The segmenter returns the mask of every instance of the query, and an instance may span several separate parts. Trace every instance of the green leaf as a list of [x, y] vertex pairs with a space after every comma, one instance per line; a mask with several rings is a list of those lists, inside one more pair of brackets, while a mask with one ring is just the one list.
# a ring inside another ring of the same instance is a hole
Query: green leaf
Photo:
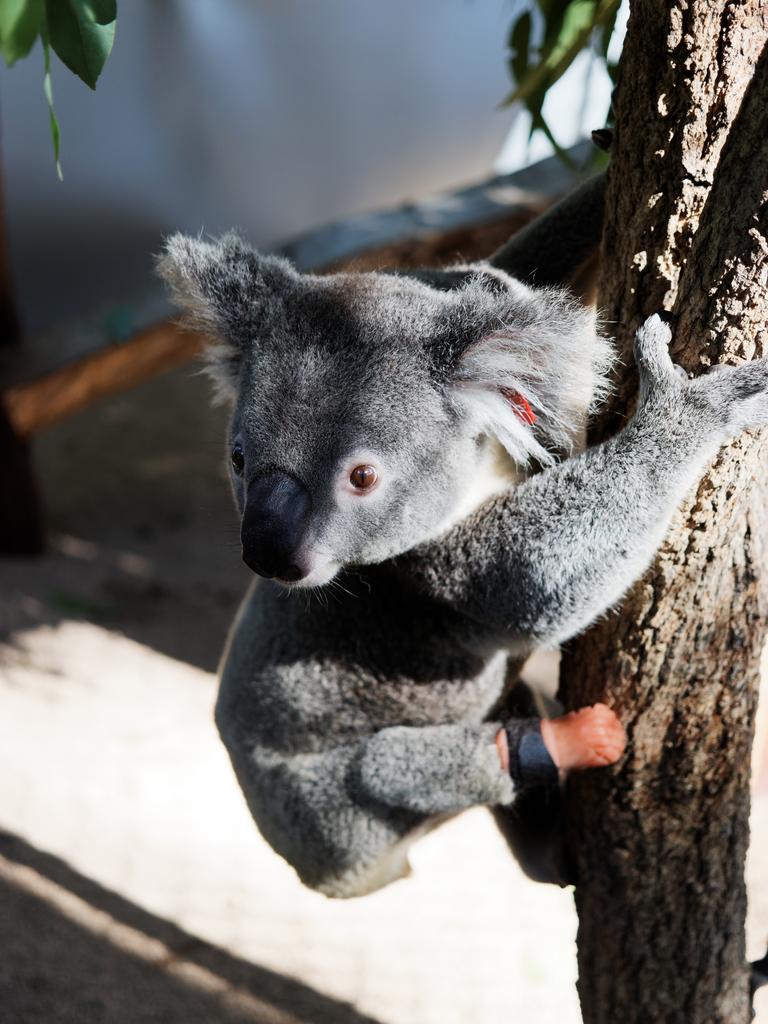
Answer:
[[56, 590], [49, 593], [47, 597], [47, 604], [58, 612], [94, 620], [99, 620], [113, 617], [118, 613], [118, 609], [113, 605], [75, 592], [63, 590]]
[[0, 0], [0, 48], [6, 63], [10, 66], [29, 53], [41, 30], [43, 14], [43, 0]]
[[541, 130], [554, 149], [555, 153], [564, 164], [573, 170], [577, 170], [577, 165], [568, 153], [559, 143], [554, 136], [548, 123], [540, 112], [533, 117], [530, 131], [529, 138], [533, 135], [536, 130]]
[[[46, 7], [50, 44], [63, 63], [93, 89], [114, 43], [116, 6], [113, 0], [46, 0]], [[102, 20], [111, 16], [113, 20], [106, 22]]]
[[542, 41], [541, 50], [542, 55], [548, 54], [560, 34], [564, 20], [567, 14], [569, 6], [574, 0], [539, 0], [539, 5], [544, 16], [544, 36]]
[[90, 6], [93, 10], [96, 22], [100, 25], [106, 25], [115, 21], [117, 16], [117, 0], [91, 0]]
[[619, 11], [620, 4], [618, 4], [602, 26], [600, 33], [600, 38], [599, 51], [604, 59], [607, 61], [610, 42], [614, 31]]
[[[542, 89], [546, 92], [565, 73], [576, 57], [588, 44], [594, 30], [606, 22], [614, 13], [621, 0], [571, 0], [555, 36], [551, 39], [547, 50], [542, 50], [540, 62], [530, 70], [523, 81], [519, 83], [504, 101], [504, 106], [520, 100], [528, 106], [528, 99]], [[557, 11], [557, 17], [563, 12]]]
[[541, 13], [543, 24], [540, 44], [531, 46], [532, 19], [529, 13], [518, 18], [513, 24], [508, 37], [510, 56], [508, 63], [515, 86], [502, 105], [521, 102], [531, 116], [530, 136], [540, 131], [545, 135], [558, 155], [566, 164], [573, 165], [571, 160], [556, 139], [543, 113], [544, 103], [550, 89], [563, 75], [582, 51], [589, 48], [600, 57], [612, 79], [617, 68], [606, 59], [621, 0], [529, 0]]
[[608, 166], [610, 162], [610, 153], [601, 150], [595, 147], [590, 151], [589, 167], [595, 171], [595, 172], [605, 170]]
[[584, 47], [595, 26], [599, 0], [572, 0], [565, 13], [556, 35], [552, 37], [550, 49], [545, 58], [546, 65], [552, 68], [556, 67], [565, 55], [570, 53], [574, 47], [578, 46], [577, 54]]
[[528, 70], [530, 37], [532, 22], [530, 12], [526, 11], [514, 24], [509, 37], [509, 47], [511, 52], [509, 64], [516, 84], [523, 81]]
[[46, 31], [43, 31], [43, 44], [45, 65], [44, 86], [44, 92], [48, 104], [50, 125], [56, 168], [59, 180], [63, 182], [63, 174], [60, 162], [60, 130], [53, 103], [53, 96], [51, 76], [51, 68], [50, 47]]

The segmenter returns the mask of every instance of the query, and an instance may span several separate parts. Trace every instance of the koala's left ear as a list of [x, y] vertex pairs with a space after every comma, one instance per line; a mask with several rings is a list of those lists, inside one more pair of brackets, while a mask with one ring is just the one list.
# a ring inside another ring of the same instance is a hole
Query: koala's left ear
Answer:
[[613, 359], [612, 345], [597, 332], [594, 312], [575, 300], [566, 290], [556, 288], [534, 289], [507, 277], [507, 289], [490, 291], [479, 275], [460, 291], [464, 344], [454, 362], [449, 385], [453, 396], [483, 432], [496, 437], [518, 463], [525, 465], [532, 457], [545, 466], [583, 446], [587, 416], [609, 392], [608, 375]]
[[157, 259], [157, 271], [169, 287], [174, 300], [183, 311], [185, 323], [204, 334], [207, 339], [204, 355], [207, 371], [214, 381], [218, 399], [227, 400], [235, 394], [243, 350], [253, 343], [265, 329], [270, 318], [281, 312], [286, 295], [298, 275], [286, 259], [260, 254], [232, 231], [212, 243], [176, 233], [167, 239], [163, 251]]

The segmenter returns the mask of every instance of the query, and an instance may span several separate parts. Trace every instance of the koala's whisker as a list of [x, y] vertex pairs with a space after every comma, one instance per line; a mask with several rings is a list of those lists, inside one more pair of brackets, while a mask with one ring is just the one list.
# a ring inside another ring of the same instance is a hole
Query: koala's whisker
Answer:
[[314, 587], [305, 588], [300, 591], [302, 600], [304, 604], [304, 610], [308, 612], [311, 609], [312, 601], [316, 599], [321, 606], [326, 610], [328, 606], [328, 595], [323, 593], [324, 587], [312, 586]]
[[345, 594], [353, 598], [357, 598], [359, 595], [354, 594], [354, 593], [346, 588], [336, 579], [332, 579], [329, 583], [329, 586], [334, 589], [342, 591]]
[[[335, 585], [333, 581], [329, 581], [329, 583], [325, 585], [326, 597], [329, 601], [332, 597], [337, 604], [342, 604], [342, 598], [338, 592], [341, 588]], [[348, 591], [344, 591], [344, 593], [349, 593]]]
[[366, 588], [367, 592], [371, 594], [371, 585], [360, 570], [349, 568], [344, 571], [349, 575], [355, 576]]

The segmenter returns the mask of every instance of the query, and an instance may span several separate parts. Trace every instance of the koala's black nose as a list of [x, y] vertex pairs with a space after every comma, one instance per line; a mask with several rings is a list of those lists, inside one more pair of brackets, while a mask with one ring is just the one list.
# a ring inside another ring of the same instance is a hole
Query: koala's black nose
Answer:
[[289, 474], [275, 471], [256, 477], [248, 487], [241, 528], [242, 556], [244, 561], [253, 571], [266, 578], [276, 578], [291, 582], [301, 579], [308, 572], [301, 565], [300, 549], [305, 537], [311, 506], [310, 495], [304, 486]]

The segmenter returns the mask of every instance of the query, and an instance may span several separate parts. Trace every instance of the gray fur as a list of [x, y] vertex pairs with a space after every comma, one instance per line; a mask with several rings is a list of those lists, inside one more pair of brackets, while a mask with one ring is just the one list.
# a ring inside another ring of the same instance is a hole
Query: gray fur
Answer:
[[[499, 471], [499, 441], [520, 464], [571, 454], [587, 408], [604, 391], [609, 352], [591, 317], [562, 290], [530, 288], [484, 265], [414, 278], [380, 274], [302, 276], [282, 260], [260, 256], [231, 235], [216, 244], [173, 237], [160, 264], [183, 306], [216, 338], [211, 368], [233, 404], [231, 436], [246, 452], [246, 472], [232, 483], [240, 510], [248, 480], [275, 467], [293, 474], [312, 491], [311, 582], [327, 587], [289, 594], [277, 583], [256, 582], [241, 606], [224, 654], [216, 719], [246, 799], [261, 832], [307, 884], [332, 896], [354, 896], [370, 891], [404, 874], [408, 844], [441, 817], [478, 804], [508, 804], [515, 798], [512, 781], [500, 768], [493, 740], [502, 723], [492, 716], [508, 675], [535, 647], [571, 638], [617, 601], [650, 562], [674, 511], [721, 444], [745, 428], [768, 420], [768, 363], [762, 361], [689, 382], [677, 377], [667, 354], [668, 330], [655, 316], [637, 333], [641, 394], [637, 415], [616, 438], [513, 485], [508, 468]], [[345, 474], [364, 455], [377, 463], [384, 478], [375, 495], [353, 498], [344, 491]], [[520, 391], [540, 416], [531, 429], [499, 397], [500, 386]], [[467, 496], [480, 474], [492, 481], [482, 494], [497, 492], [467, 516]]]

